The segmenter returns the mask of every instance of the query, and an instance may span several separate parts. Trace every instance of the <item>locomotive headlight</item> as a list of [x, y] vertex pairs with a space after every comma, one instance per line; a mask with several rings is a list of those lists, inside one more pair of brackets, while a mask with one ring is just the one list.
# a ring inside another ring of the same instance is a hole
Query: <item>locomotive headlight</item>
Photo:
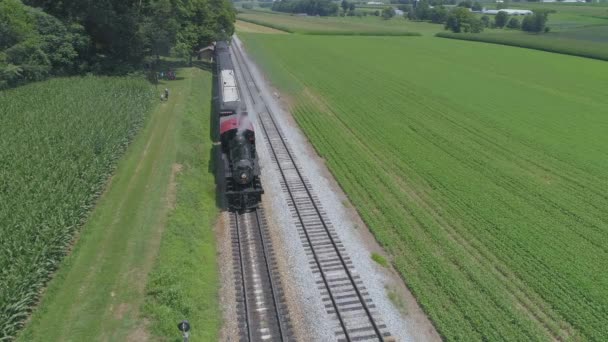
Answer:
[[240, 176], [240, 177], [243, 181], [247, 180], [248, 177], [246, 172], [242, 172]]

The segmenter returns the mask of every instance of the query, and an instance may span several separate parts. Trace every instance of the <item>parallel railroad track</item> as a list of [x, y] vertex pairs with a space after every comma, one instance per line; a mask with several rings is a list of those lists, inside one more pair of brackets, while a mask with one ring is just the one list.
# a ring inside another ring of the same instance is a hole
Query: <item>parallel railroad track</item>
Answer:
[[328, 315], [332, 318], [335, 335], [338, 341], [384, 341], [390, 335], [385, 324], [382, 323], [373, 303], [333, 227], [314, 192], [310, 183], [301, 172], [296, 160], [270, 109], [262, 99], [260, 90], [251, 73], [238, 46], [233, 43], [231, 48], [235, 57], [245, 83], [253, 85], [257, 94], [247, 85], [246, 88], [254, 105], [262, 105], [265, 109], [258, 116], [273, 162], [281, 176], [281, 186], [288, 198], [288, 205], [307, 255]]
[[240, 341], [288, 341], [293, 340], [292, 329], [279, 278], [274, 254], [263, 209], [259, 208], [253, 211], [240, 213], [235, 212], [231, 213], [230, 222], [232, 236], [233, 256], [235, 272], [235, 280], [237, 292], [237, 314], [239, 318]]

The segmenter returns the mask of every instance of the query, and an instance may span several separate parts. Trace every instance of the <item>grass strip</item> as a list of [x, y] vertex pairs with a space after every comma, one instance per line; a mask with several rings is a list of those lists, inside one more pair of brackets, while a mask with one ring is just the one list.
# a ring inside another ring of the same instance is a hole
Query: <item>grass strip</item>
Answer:
[[211, 74], [195, 70], [192, 87], [197, 95], [187, 98], [178, 141], [177, 162], [182, 168], [176, 179], [178, 184], [175, 209], [171, 212], [161, 244], [160, 252], [146, 289], [146, 302], [144, 311], [150, 319], [153, 333], [164, 340], [176, 336], [176, 324], [183, 319], [188, 319], [192, 326], [191, 336], [194, 341], [214, 341], [219, 339], [217, 333], [221, 323], [217, 299], [218, 290], [215, 242], [213, 229], [218, 210], [215, 205], [215, 180], [211, 165], [212, 147], [209, 133], [211, 104], [211, 96], [200, 96], [200, 94], [211, 94]]

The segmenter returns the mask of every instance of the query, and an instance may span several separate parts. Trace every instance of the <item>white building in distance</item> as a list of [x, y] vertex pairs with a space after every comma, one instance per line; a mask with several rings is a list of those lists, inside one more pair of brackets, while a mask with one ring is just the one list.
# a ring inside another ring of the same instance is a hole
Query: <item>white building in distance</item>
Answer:
[[484, 14], [495, 15], [499, 13], [497, 12], [505, 12], [509, 15], [531, 15], [534, 13], [530, 10], [514, 9], [510, 9], [490, 10], [486, 10], [485, 8], [480, 12]]

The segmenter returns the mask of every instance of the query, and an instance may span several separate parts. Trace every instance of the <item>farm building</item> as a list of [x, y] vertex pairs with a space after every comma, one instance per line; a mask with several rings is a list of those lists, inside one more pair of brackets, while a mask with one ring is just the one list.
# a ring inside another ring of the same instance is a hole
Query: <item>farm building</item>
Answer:
[[214, 54], [215, 45], [211, 44], [211, 45], [201, 49], [197, 52], [197, 56], [198, 60], [211, 60]]
[[531, 15], [534, 13], [530, 10], [512, 9], [488, 10], [484, 9], [480, 12], [482, 13], [491, 15], [495, 15], [499, 12], [505, 12], [509, 15]]

